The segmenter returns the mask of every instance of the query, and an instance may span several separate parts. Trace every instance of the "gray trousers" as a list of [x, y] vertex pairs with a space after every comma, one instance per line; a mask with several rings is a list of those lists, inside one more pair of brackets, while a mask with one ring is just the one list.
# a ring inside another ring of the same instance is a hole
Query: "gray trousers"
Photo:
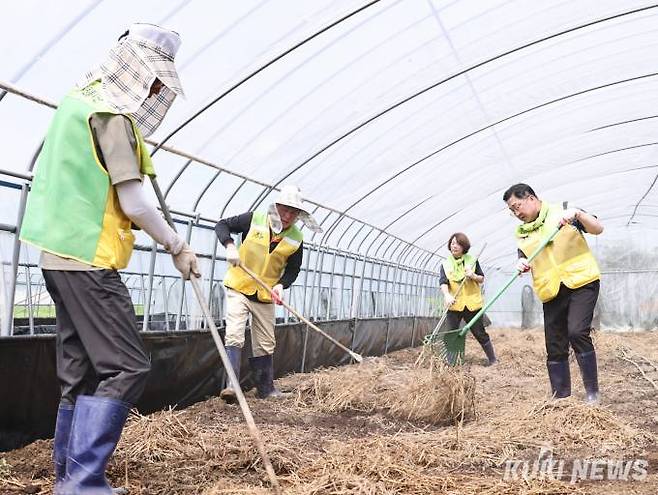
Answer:
[[90, 395], [115, 399], [134, 405], [143, 392], [150, 366], [138, 329], [131, 298], [117, 271], [111, 270], [77, 271], [43, 270], [46, 287], [56, 305], [56, 359], [58, 379], [60, 383], [62, 403], [74, 404], [78, 395]]

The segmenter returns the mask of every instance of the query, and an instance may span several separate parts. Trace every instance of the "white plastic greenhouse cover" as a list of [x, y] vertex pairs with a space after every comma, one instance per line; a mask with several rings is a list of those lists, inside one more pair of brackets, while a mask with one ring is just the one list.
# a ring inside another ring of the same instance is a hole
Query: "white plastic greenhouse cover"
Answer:
[[[607, 230], [595, 245], [598, 251], [619, 242], [645, 253], [653, 249], [658, 201], [655, 185], [658, 168], [658, 5], [634, 0], [455, 1], [439, 0], [324, 0], [158, 1], [97, 0], [54, 2], [23, 0], [3, 3], [0, 19], [0, 80], [52, 101], [58, 101], [86, 69], [94, 67], [132, 21], [153, 22], [180, 32], [183, 42], [177, 62], [188, 99], [177, 101], [153, 139], [158, 142], [204, 106], [270, 62], [174, 135], [167, 143], [216, 164], [240, 177], [192, 161], [169, 191], [168, 202], [177, 211], [198, 213], [209, 218], [240, 213], [254, 206], [265, 186], [289, 182], [299, 184], [306, 197], [320, 206], [315, 214], [328, 232], [323, 242], [335, 246], [352, 223], [346, 218], [330, 228], [341, 212], [387, 231], [430, 252], [446, 253], [445, 243], [452, 231], [466, 231], [474, 245], [489, 243], [482, 261], [492, 267], [510, 267], [515, 259], [514, 225], [502, 200], [502, 192], [515, 182], [528, 182], [544, 200], [567, 201], [599, 216]], [[11, 94], [0, 101], [2, 169], [24, 172], [47, 127], [52, 110]], [[155, 161], [164, 190], [188, 160], [158, 149]], [[17, 194], [2, 188], [0, 222], [16, 222]], [[378, 234], [364, 229], [350, 248], [365, 250]], [[261, 182], [244, 184], [242, 175]]]

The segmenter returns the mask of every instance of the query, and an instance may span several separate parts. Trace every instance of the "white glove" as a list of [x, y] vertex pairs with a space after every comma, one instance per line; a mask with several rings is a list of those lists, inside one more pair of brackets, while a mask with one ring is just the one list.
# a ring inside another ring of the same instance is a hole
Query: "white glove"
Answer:
[[234, 243], [230, 243], [226, 248], [226, 261], [233, 266], [239, 266], [240, 260], [239, 252]]
[[517, 262], [516, 268], [519, 273], [524, 273], [528, 272], [531, 268], [526, 258], [520, 258]]
[[465, 267], [465, 273], [466, 277], [470, 279], [474, 279], [475, 275], [475, 274], [472, 269], [473, 268], [467, 267]]
[[190, 279], [190, 275], [193, 274], [197, 277], [201, 276], [200, 271], [199, 273], [197, 258], [194, 252], [186, 242], [178, 254], [172, 256], [175, 267], [181, 274], [185, 280]]
[[575, 222], [578, 218], [578, 214], [580, 213], [580, 210], [576, 208], [569, 208], [565, 210], [564, 210], [562, 214], [561, 223], [560, 221], [561, 225], [563, 225], [569, 223], [571, 224]]
[[272, 289], [272, 296], [273, 302], [277, 304], [277, 305], [281, 305], [283, 301], [284, 288], [283, 288], [282, 284], [276, 284]]
[[448, 308], [454, 304], [456, 300], [454, 296], [450, 294], [444, 294], [444, 304], [445, 308]]

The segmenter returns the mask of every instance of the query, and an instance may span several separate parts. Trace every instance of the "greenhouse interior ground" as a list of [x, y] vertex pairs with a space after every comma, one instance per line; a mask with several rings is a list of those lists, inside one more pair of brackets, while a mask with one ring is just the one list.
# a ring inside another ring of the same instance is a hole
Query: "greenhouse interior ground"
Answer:
[[[246, 0], [241, 2], [89, 0], [61, 2], [25, 1], [5, 4], [0, 19], [0, 150], [0, 494], [109, 494], [113, 485], [133, 495], [172, 494], [457, 495], [658, 494], [658, 225], [658, 154], [658, 5], [638, 0], [517, 1], [513, 0]], [[85, 335], [119, 327], [123, 310], [149, 368], [133, 401], [107, 394], [106, 384], [122, 373], [102, 371], [105, 361], [127, 356], [122, 337], [88, 346]], [[99, 115], [126, 118], [130, 146], [130, 159], [142, 175], [117, 181], [107, 136], [98, 129]], [[83, 379], [95, 384], [66, 410], [65, 383], [74, 368], [66, 335], [74, 330], [91, 365]], [[122, 310], [108, 311], [93, 289], [55, 290], [54, 273], [69, 280], [93, 279], [114, 302], [108, 279], [121, 286]], [[137, 196], [155, 215], [142, 227], [139, 209], [129, 210], [124, 185], [142, 182]], [[250, 309], [243, 344], [234, 345], [237, 294]], [[93, 417], [102, 401], [125, 409], [125, 424]], [[132, 63], [151, 75], [137, 90], [124, 84]], [[116, 87], [125, 95], [142, 94], [138, 111], [117, 104]], [[248, 215], [245, 231], [231, 225], [234, 254], [220, 227]], [[186, 280], [179, 270], [194, 252], [199, 276]], [[122, 254], [127, 241], [133, 251], [123, 263], [102, 261], [105, 251]], [[109, 63], [131, 48], [137, 56], [118, 68]], [[262, 332], [273, 324], [273, 350], [264, 351]], [[87, 237], [88, 208], [99, 231]], [[63, 410], [71, 411], [70, 428], [63, 439]], [[107, 238], [117, 219], [129, 221], [127, 233], [119, 227]], [[287, 227], [283, 205], [297, 215]], [[80, 255], [93, 236], [92, 257]], [[246, 270], [266, 278], [262, 287]], [[85, 302], [69, 315], [72, 300]], [[151, 102], [145, 120], [137, 114]]]

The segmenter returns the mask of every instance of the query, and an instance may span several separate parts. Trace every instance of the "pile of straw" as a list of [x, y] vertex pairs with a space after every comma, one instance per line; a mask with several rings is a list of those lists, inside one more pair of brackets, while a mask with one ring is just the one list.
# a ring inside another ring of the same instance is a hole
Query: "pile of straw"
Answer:
[[414, 368], [411, 362], [401, 366], [392, 366], [384, 359], [378, 359], [366, 363], [321, 371], [312, 374], [310, 379], [297, 388], [297, 405], [330, 413], [352, 411], [368, 413], [381, 412], [394, 418], [437, 425], [448, 425], [472, 418], [476, 415], [475, 392], [475, 379], [461, 369], [442, 366]]

